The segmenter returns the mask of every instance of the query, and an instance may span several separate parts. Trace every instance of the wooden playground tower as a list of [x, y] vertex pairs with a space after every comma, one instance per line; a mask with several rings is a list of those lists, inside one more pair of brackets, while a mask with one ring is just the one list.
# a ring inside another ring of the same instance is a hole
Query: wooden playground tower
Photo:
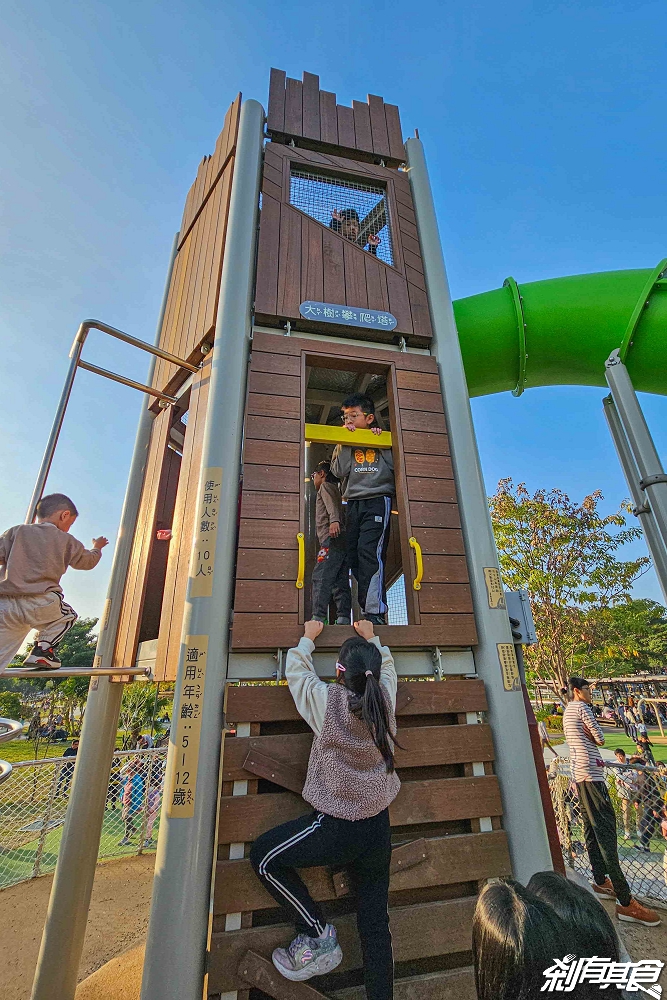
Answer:
[[[392, 648], [400, 677], [397, 711], [402, 745], [396, 758], [403, 787], [391, 810], [394, 845], [390, 902], [398, 998], [474, 998], [469, 937], [476, 894], [486, 879], [551, 867], [509, 623], [503, 599], [424, 157], [418, 137], [404, 142], [397, 108], [374, 96], [345, 108], [308, 72], [300, 82], [272, 69], [267, 116], [255, 101], [233, 101], [212, 155], [204, 157], [188, 195], [173, 258], [157, 346], [187, 368], [160, 356], [155, 364], [131, 479], [122, 556], [117, 556], [96, 667], [150, 669], [155, 680], [177, 682], [142, 1000], [199, 1000], [203, 986], [214, 1000], [276, 998], [364, 997], [353, 905], [344, 873], [319, 869], [308, 874], [310, 887], [337, 925], [345, 959], [335, 974], [306, 986], [283, 980], [270, 963], [271, 949], [292, 937], [273, 901], [256, 881], [246, 855], [260, 833], [308, 809], [301, 796], [311, 737], [280, 680], [285, 650], [296, 643], [309, 616], [309, 582], [315, 549], [312, 488], [307, 477], [343, 432], [335, 418], [343, 396], [360, 389], [372, 395], [393, 451], [397, 491], [387, 578], [401, 598], [379, 635]], [[57, 921], [77, 905], [63, 883], [76, 862], [64, 852], [32, 1000], [71, 1000], [77, 956], [57, 930]], [[97, 778], [102, 772], [120, 686], [112, 677], [94, 679], [80, 756], [84, 761], [98, 725]], [[335, 652], [352, 628], [325, 625], [314, 659], [322, 675], [332, 677]], [[82, 818], [94, 829], [93, 807], [83, 801], [86, 773], [75, 784], [65, 839], [75, 845]], [[344, 238], [333, 213], [354, 208], [360, 224], [357, 239]], [[44, 969], [56, 954], [69, 972], [55, 985]], [[92, 874], [77, 897], [84, 924]], [[374, 442], [360, 441], [360, 462]], [[381, 238], [375, 253], [368, 236]]]

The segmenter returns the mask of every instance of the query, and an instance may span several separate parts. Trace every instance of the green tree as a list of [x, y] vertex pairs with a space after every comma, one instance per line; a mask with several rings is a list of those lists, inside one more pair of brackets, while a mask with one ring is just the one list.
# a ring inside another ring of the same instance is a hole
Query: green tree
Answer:
[[0, 717], [9, 718], [17, 721], [23, 719], [23, 709], [21, 700], [19, 696], [16, 692], [8, 691], [0, 692]]
[[122, 733], [123, 749], [134, 748], [139, 737], [143, 732], [152, 730], [154, 735], [158, 735], [162, 733], [165, 727], [159, 720], [166, 706], [170, 703], [171, 699], [167, 697], [160, 697], [160, 685], [146, 682], [134, 682], [125, 685], [122, 699], [119, 726]]
[[650, 563], [647, 557], [622, 561], [617, 556], [618, 549], [642, 535], [639, 526], [627, 527], [628, 502], [623, 503], [616, 513], [602, 516], [598, 509], [603, 494], [597, 490], [576, 504], [561, 490], [537, 490], [532, 496], [523, 484], [514, 485], [512, 479], [503, 479], [489, 502], [504, 583], [511, 589], [525, 588], [529, 591], [539, 642], [527, 650], [527, 665], [541, 678], [550, 682], [556, 692], [563, 687], [578, 658], [594, 645], [593, 633], [594, 613], [628, 602], [632, 585]]
[[58, 645], [57, 651], [62, 663], [63, 668], [76, 669], [92, 669], [97, 640], [97, 636], [92, 632], [98, 620], [98, 618], [82, 618], [77, 620], [69, 631]]
[[663, 667], [667, 659], [667, 608], [649, 599], [636, 599], [625, 603], [590, 610], [585, 621], [587, 635], [582, 650], [589, 664], [588, 671], [592, 676], [617, 675], [637, 670], [650, 670], [658, 666]]

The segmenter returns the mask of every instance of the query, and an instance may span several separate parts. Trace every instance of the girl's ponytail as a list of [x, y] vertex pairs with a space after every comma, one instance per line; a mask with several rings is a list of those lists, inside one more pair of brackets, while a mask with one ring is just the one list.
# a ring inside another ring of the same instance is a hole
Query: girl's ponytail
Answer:
[[388, 774], [395, 771], [394, 754], [395, 734], [392, 729], [388, 702], [379, 682], [380, 677], [381, 657], [378, 647], [360, 637], [354, 637], [344, 642], [339, 654], [339, 660], [345, 667], [344, 682], [350, 691], [349, 705], [351, 712], [365, 723], [377, 748], [385, 762]]

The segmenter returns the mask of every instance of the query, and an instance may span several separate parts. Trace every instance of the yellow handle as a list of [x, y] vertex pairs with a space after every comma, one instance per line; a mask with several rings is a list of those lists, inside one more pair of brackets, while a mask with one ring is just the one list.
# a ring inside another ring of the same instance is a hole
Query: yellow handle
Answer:
[[416, 570], [416, 576], [413, 582], [413, 589], [417, 591], [421, 589], [421, 582], [423, 575], [423, 564], [422, 551], [420, 545], [415, 537], [409, 537], [409, 545], [415, 550]]
[[296, 536], [298, 545], [298, 567], [296, 585], [295, 583], [297, 589], [302, 589], [304, 585], [305, 563], [305, 537], [303, 532], [299, 532]]

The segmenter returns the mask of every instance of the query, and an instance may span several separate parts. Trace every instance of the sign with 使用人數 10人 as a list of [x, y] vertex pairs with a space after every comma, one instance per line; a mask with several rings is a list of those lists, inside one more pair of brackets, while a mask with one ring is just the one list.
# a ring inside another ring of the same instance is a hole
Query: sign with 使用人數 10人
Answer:
[[307, 301], [301, 303], [299, 309], [301, 316], [305, 319], [316, 322], [370, 329], [392, 331], [397, 325], [397, 319], [389, 312], [319, 302]]
[[208, 597], [212, 596], [216, 545], [220, 506], [220, 490], [222, 478], [222, 467], [208, 467], [205, 472], [204, 485], [198, 503], [196, 526], [196, 544], [190, 570], [191, 581], [189, 593], [191, 597]]

